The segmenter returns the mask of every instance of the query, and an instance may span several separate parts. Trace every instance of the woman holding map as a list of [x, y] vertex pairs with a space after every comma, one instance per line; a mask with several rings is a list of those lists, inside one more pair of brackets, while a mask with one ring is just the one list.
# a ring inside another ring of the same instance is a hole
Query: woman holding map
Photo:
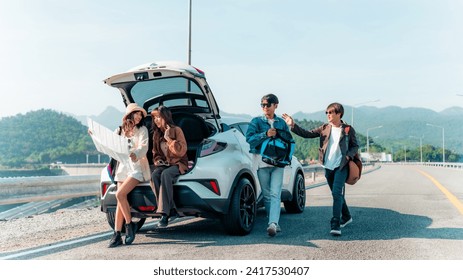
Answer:
[[126, 112], [122, 119], [122, 125], [117, 132], [127, 139], [129, 147], [129, 160], [124, 162], [119, 161], [115, 175], [115, 180], [117, 183], [117, 193], [116, 191], [117, 204], [115, 220], [114, 234], [109, 244], [109, 247], [115, 247], [122, 244], [121, 232], [125, 221], [125, 244], [129, 245], [135, 240], [135, 233], [137, 229], [137, 225], [131, 221], [131, 217], [130, 206], [128, 202], [127, 195], [141, 182], [150, 180], [150, 170], [148, 161], [146, 155], [148, 150], [149, 140], [149, 135], [148, 130], [144, 124], [144, 119], [147, 115], [146, 111], [135, 103], [129, 103], [126, 109]]

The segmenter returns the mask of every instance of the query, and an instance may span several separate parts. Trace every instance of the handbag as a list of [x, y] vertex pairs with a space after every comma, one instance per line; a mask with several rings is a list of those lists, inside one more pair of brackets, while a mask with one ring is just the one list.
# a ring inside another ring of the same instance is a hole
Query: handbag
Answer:
[[284, 130], [277, 129], [277, 136], [265, 139], [260, 148], [260, 153], [262, 157], [262, 161], [268, 164], [278, 167], [284, 167], [291, 164], [292, 156], [294, 152], [295, 145], [295, 141], [292, 137], [291, 133]]

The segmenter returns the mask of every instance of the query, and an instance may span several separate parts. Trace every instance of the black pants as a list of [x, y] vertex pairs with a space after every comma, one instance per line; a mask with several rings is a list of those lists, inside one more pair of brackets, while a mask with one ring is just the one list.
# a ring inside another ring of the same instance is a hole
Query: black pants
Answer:
[[157, 205], [157, 213], [161, 213], [163, 214], [170, 215], [171, 210], [175, 208], [175, 204], [173, 200], [173, 183], [176, 181], [180, 174], [179, 167], [176, 165], [172, 166], [159, 166], [155, 168], [152, 174], [152, 180], [154, 184], [154, 192], [156, 197]]
[[333, 201], [333, 218], [339, 219], [342, 217], [346, 218], [350, 217], [350, 212], [345, 200], [345, 182], [348, 175], [348, 168], [346, 167], [340, 171], [339, 167], [333, 170], [325, 169], [325, 177], [332, 193]]

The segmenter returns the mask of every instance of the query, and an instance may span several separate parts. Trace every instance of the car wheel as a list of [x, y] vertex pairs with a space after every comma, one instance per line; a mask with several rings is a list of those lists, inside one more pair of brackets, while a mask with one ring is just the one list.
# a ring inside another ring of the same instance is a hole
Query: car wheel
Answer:
[[[106, 215], [108, 223], [113, 230], [114, 230], [115, 226], [115, 212], [107, 212]], [[136, 223], [137, 225], [137, 232], [143, 226], [146, 220], [145, 218], [138, 219], [132, 218], [132, 221]], [[122, 232], [125, 232], [125, 223], [124, 223], [122, 228]]]
[[254, 225], [255, 220], [256, 216], [256, 196], [255, 191], [252, 185], [248, 179], [244, 178], [239, 181], [239, 182], [233, 193], [229, 211], [228, 214], [224, 215], [223, 220], [222, 220], [225, 228], [228, 233], [232, 235], [246, 235], [250, 233]]
[[301, 213], [305, 210], [306, 197], [305, 182], [304, 177], [302, 174], [298, 173], [295, 180], [293, 189], [293, 193], [292, 200], [290, 201], [286, 201], [285, 200], [284, 205], [286, 212], [291, 213]]

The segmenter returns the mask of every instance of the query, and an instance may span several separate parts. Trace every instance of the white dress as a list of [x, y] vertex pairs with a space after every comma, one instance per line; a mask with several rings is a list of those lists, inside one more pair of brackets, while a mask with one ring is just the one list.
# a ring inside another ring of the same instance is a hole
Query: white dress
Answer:
[[149, 136], [148, 130], [144, 125], [139, 128], [135, 127], [133, 136], [129, 138], [131, 147], [130, 150], [132, 152], [136, 155], [137, 160], [134, 163], [129, 157], [130, 166], [126, 166], [121, 162], [119, 162], [116, 171], [115, 177], [115, 181], [119, 182], [123, 181], [129, 177], [136, 179], [141, 182], [150, 180], [151, 175], [148, 160], [146, 156], [148, 150], [149, 140]]

